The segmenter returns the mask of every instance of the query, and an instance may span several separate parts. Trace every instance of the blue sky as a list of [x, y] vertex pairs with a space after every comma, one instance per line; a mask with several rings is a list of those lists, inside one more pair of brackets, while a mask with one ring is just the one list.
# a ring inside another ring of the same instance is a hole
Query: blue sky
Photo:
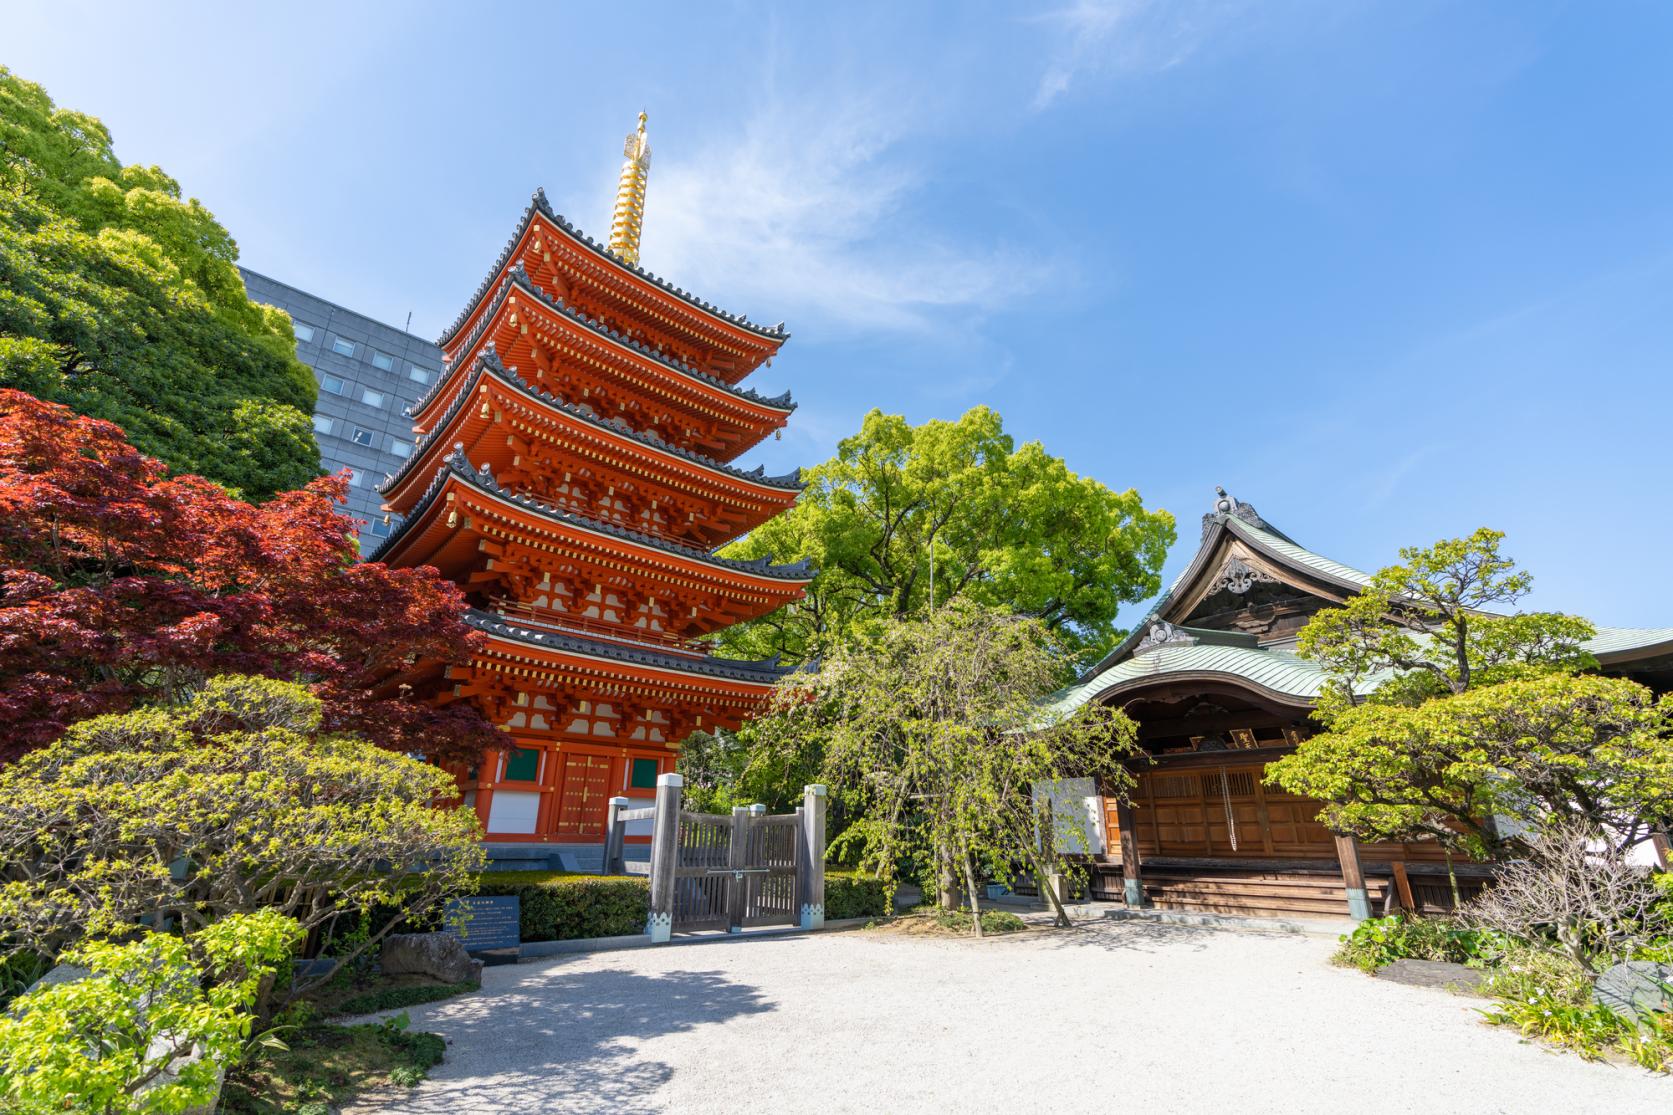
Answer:
[[111, 125], [124, 160], [161, 163], [231, 228], [250, 267], [432, 337], [464, 305], [537, 185], [584, 230], [605, 233], [623, 135], [645, 108], [654, 150], [643, 253], [645, 266], [758, 321], [787, 320], [794, 338], [756, 387], [794, 390], [801, 407], [788, 436], [761, 451], [770, 470], [820, 461], [874, 405], [922, 421], [992, 404], [1019, 440], [1038, 439], [1074, 469], [1175, 511], [1182, 525], [1169, 576], [1187, 559], [1217, 483], [1306, 545], [1372, 569], [1401, 547], [1494, 525], [1539, 582], [1534, 603], [1617, 625], [1673, 625], [1662, 569], [1673, 543], [1666, 447], [1673, 359], [1673, 5], [1657, 3], [1081, 3], [1070, 5], [459, 5], [109, 6], [11, 1], [0, 37], [0, 62]]

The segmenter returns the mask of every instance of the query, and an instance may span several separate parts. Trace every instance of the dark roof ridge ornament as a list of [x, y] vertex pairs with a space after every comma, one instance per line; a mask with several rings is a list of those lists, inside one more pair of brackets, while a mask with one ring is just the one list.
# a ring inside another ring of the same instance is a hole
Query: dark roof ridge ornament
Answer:
[[1252, 505], [1229, 495], [1224, 486], [1216, 485], [1215, 489], [1217, 497], [1210, 513], [1204, 515], [1202, 521], [1203, 538], [1206, 539], [1211, 528], [1215, 523], [1224, 521], [1229, 517], [1234, 517], [1256, 528], [1288, 539], [1263, 519]]

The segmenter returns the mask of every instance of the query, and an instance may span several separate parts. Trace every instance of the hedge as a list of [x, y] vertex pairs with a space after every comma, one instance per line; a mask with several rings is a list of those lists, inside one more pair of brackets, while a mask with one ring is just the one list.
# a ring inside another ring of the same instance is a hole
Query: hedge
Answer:
[[863, 917], [881, 917], [888, 913], [887, 896], [883, 880], [871, 876], [827, 871], [825, 889], [825, 917], [830, 920]]
[[520, 934], [522, 941], [546, 941], [631, 935], [645, 932], [648, 909], [649, 880], [642, 876], [612, 876], [533, 871], [527, 872], [489, 872], [480, 876], [478, 894], [486, 896], [514, 896], [520, 899]]

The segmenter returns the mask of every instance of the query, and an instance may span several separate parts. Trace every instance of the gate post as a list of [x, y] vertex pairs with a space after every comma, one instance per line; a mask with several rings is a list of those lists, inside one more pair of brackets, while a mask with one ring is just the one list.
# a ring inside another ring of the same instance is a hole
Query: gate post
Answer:
[[649, 910], [646, 932], [653, 943], [665, 943], [671, 939], [676, 871], [679, 855], [678, 833], [684, 777], [677, 773], [665, 773], [657, 779], [652, 841]]
[[619, 820], [618, 815], [629, 803], [629, 799], [622, 796], [610, 797], [607, 804], [606, 837], [602, 869], [604, 875], [616, 875], [625, 873], [624, 851], [625, 823]]
[[748, 878], [741, 870], [748, 867], [748, 850], [751, 821], [755, 807], [734, 806], [732, 810], [732, 825], [728, 864], [734, 873], [728, 884], [727, 897], [728, 933], [741, 933], [747, 912]]
[[824, 865], [827, 798], [827, 788], [819, 783], [804, 787], [804, 803], [800, 811], [801, 824], [798, 831], [798, 901], [801, 928], [805, 930], [821, 929], [825, 920], [825, 876]]

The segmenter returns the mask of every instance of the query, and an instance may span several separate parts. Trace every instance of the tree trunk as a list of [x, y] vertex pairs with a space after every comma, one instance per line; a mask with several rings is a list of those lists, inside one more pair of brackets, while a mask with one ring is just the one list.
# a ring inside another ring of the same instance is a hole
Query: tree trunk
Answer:
[[1463, 904], [1455, 871], [1453, 857], [1450, 849], [1444, 849], [1451, 895], [1454, 905], [1453, 909], [1455, 913], [1460, 910]]
[[983, 935], [981, 920], [981, 910], [978, 895], [977, 882], [974, 872], [973, 865], [967, 846], [962, 851], [963, 868], [972, 915], [973, 927], [973, 935], [980, 939]]
[[940, 909], [954, 912], [958, 907], [957, 879], [950, 852], [942, 848], [937, 854], [937, 899]]
[[1049, 885], [1049, 877], [1043, 872], [1039, 859], [1030, 851], [1029, 863], [1035, 877], [1037, 888], [1047, 895], [1049, 903], [1054, 911], [1057, 926], [1061, 928], [1070, 928], [1072, 923], [1060, 901], [1055, 889]]

